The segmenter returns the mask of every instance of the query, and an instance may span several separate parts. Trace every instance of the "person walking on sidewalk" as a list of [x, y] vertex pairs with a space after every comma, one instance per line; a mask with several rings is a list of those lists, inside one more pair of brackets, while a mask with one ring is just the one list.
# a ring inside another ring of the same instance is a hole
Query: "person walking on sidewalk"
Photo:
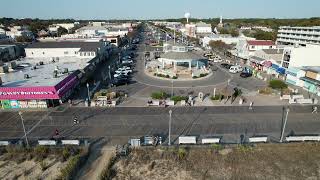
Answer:
[[313, 109], [312, 114], [317, 113], [317, 111], [318, 107], [316, 106], [314, 106]]

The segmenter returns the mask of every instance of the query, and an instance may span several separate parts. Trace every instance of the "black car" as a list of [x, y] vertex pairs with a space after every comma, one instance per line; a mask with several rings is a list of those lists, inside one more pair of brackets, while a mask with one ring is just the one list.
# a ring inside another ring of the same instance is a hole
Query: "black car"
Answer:
[[226, 63], [222, 63], [221, 65], [223, 68], [230, 69], [230, 68], [232, 65]]
[[245, 78], [251, 77], [252, 75], [252, 73], [246, 72], [242, 72], [241, 74], [240, 72], [240, 77]]
[[118, 86], [125, 85], [129, 84], [130, 80], [126, 78], [118, 78], [114, 79], [114, 80], [111, 84], [111, 86]]

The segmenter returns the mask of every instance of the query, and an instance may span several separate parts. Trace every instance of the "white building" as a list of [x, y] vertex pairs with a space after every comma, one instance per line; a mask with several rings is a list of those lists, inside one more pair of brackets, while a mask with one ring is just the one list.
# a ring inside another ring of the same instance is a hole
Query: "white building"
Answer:
[[200, 43], [201, 42], [203, 47], [209, 47], [209, 42], [212, 41], [221, 41], [225, 43], [230, 45], [231, 44], [238, 44], [239, 42], [240, 41], [255, 40], [255, 38], [247, 37], [246, 36], [232, 37], [231, 35], [227, 34], [221, 34], [223, 35], [217, 34], [213, 34], [209, 36], [206, 36], [200, 39]]
[[200, 22], [196, 24], [196, 34], [205, 34], [212, 33], [212, 29], [210, 24], [207, 24], [203, 22]]
[[285, 68], [295, 67], [310, 66], [320, 66], [320, 45], [315, 45], [307, 44], [306, 47], [289, 47], [285, 48], [284, 52], [284, 56], [282, 62], [281, 61], [281, 66]]
[[276, 49], [276, 46], [274, 42], [273, 41], [261, 40], [241, 40], [237, 43], [236, 48], [236, 49], [232, 54], [241, 58], [246, 59], [250, 58], [250, 56], [253, 56], [255, 52], [256, 51], [264, 49]]
[[110, 46], [109, 42], [86, 42], [65, 41], [61, 42], [43, 42], [33, 43], [29, 45], [25, 49], [26, 57], [29, 58], [42, 58], [40, 57], [47, 58], [68, 57], [89, 58], [93, 58], [98, 55], [97, 54], [99, 51], [104, 52], [102, 51]]
[[279, 29], [277, 37], [277, 42], [278, 44], [289, 45], [300, 45], [304, 46], [307, 44], [319, 44], [320, 46], [320, 26], [308, 27], [297, 27], [281, 26], [283, 27], [279, 27]]

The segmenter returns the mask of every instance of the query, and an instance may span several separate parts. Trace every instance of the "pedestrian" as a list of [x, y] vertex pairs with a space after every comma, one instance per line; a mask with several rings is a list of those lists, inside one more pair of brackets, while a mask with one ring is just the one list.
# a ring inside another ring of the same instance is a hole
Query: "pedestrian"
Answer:
[[317, 113], [317, 106], [314, 106], [313, 109], [312, 114]]
[[249, 107], [250, 110], [254, 109], [253, 108], [253, 102], [251, 100]]

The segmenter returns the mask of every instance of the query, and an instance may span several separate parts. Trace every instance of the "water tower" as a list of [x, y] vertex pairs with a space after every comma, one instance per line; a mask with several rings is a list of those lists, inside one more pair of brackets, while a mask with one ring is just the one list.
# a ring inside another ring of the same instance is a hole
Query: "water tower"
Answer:
[[188, 11], [187, 13], [184, 14], [184, 16], [187, 20], [187, 25], [189, 23], [189, 19], [191, 15]]

